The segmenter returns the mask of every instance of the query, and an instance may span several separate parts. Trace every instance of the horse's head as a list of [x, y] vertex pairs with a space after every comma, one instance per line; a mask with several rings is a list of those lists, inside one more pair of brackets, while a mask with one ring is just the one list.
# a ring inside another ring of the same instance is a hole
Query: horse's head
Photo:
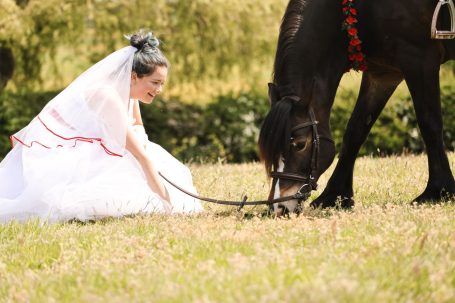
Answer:
[[[274, 210], [276, 214], [280, 215], [290, 212], [298, 212], [302, 201], [306, 200], [309, 196], [311, 191], [316, 189], [319, 176], [326, 169], [333, 159], [333, 142], [330, 138], [322, 137], [318, 131], [318, 123], [311, 103], [312, 91], [303, 98], [296, 94], [291, 86], [282, 86], [278, 87], [273, 84], [269, 84], [269, 96], [271, 108], [262, 126], [259, 137], [259, 148], [261, 158], [264, 162], [268, 175], [273, 178], [269, 199], [293, 195], [300, 192], [300, 198], [274, 204]], [[331, 149], [328, 153], [320, 148]], [[330, 144], [325, 145], [325, 141]]]

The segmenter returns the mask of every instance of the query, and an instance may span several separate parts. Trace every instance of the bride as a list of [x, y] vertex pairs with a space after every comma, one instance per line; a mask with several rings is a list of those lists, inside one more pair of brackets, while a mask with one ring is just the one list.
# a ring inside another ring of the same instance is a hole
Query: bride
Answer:
[[195, 193], [189, 169], [158, 145], [149, 141], [142, 124], [139, 102], [150, 104], [162, 90], [167, 77], [169, 63], [159, 48], [159, 41], [153, 34], [140, 31], [128, 37], [131, 45], [114, 52], [87, 70], [45, 106], [29, 125], [10, 137], [13, 148], [0, 164], [0, 222], [19, 221], [35, 218], [52, 222], [76, 219], [84, 221], [110, 216], [114, 217], [142, 213], [192, 213], [202, 211], [200, 202], [179, 192], [169, 185], [158, 175], [158, 171], [174, 181], [180, 186]]

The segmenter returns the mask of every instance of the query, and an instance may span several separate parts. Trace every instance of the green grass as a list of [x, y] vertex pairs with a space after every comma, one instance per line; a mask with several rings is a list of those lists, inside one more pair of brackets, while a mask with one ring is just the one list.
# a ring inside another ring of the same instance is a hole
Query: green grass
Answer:
[[[95, 223], [40, 224], [36, 222], [0, 226], [0, 301], [7, 302], [281, 302], [455, 302], [455, 203], [451, 202], [436, 205], [412, 206], [408, 202], [424, 189], [427, 176], [425, 156], [401, 156], [384, 158], [360, 158], [356, 164], [355, 179], [356, 206], [352, 211], [312, 210], [306, 207], [302, 215], [284, 219], [262, 216], [264, 207], [248, 208], [239, 213], [235, 208], [205, 204], [206, 212], [195, 216], [167, 216], [155, 215], [103, 220]], [[196, 185], [202, 195], [233, 199], [238, 199], [244, 192], [252, 199], [265, 197], [268, 187], [260, 164], [229, 165], [221, 164], [191, 164]], [[450, 154], [451, 167], [455, 170], [455, 154]], [[328, 179], [327, 174], [320, 180], [321, 190]]]

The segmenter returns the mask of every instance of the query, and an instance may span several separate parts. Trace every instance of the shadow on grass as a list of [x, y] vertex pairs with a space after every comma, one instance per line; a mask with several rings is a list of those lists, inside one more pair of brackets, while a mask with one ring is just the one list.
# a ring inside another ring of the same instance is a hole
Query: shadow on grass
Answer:
[[79, 219], [74, 218], [62, 223], [62, 224], [66, 224], [80, 226], [104, 225], [123, 221], [127, 219], [133, 219], [142, 217], [145, 214], [132, 214], [130, 215], [126, 215], [119, 217], [104, 217], [96, 219], [81, 220]]
[[[299, 213], [294, 213], [278, 217], [274, 212], [272, 208], [266, 207], [239, 210], [238, 208], [228, 208], [225, 210], [216, 209], [210, 214], [216, 217], [222, 218], [225, 217], [231, 217], [235, 216], [239, 220], [246, 220], [246, 221], [254, 219], [269, 220], [269, 219], [276, 220], [283, 220], [297, 218], [302, 218], [310, 220], [324, 218], [329, 218], [338, 213], [343, 212], [351, 213], [354, 209], [343, 209], [338, 207], [322, 209], [323, 208], [315, 208], [311, 207], [308, 202], [307, 206], [303, 207]], [[208, 208], [209, 213], [210, 212], [211, 208]]]

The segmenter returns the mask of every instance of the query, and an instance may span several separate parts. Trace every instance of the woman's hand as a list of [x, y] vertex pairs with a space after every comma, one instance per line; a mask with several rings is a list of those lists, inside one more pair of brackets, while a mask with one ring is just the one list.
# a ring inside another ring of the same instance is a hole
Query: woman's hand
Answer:
[[152, 161], [146, 152], [143, 146], [132, 127], [128, 127], [127, 133], [126, 144], [126, 149], [133, 154], [140, 164], [146, 177], [148, 184], [152, 191], [156, 193], [160, 196], [162, 200], [168, 203], [168, 206], [171, 206], [169, 194], [161, 180], [155, 167]]

